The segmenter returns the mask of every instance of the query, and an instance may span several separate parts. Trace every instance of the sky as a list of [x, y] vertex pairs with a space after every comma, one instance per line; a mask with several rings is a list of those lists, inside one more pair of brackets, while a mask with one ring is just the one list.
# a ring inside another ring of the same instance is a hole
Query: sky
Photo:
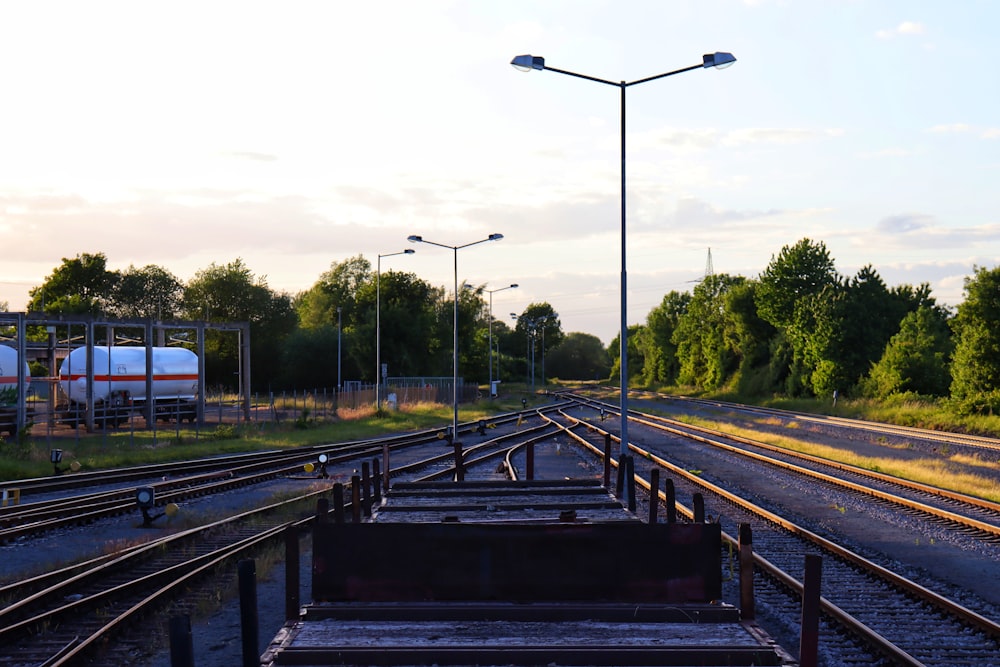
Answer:
[[[630, 82], [702, 63], [703, 53], [731, 52], [738, 61], [726, 69], [698, 69], [626, 87], [626, 222], [627, 322], [640, 325], [667, 293], [691, 291], [708, 270], [755, 279], [783, 249], [805, 238], [825, 244], [839, 273], [848, 278], [870, 264], [889, 286], [929, 284], [938, 303], [956, 307], [974, 267], [994, 268], [1000, 260], [1000, 83], [995, 71], [1000, 4], [991, 0], [525, 0], [211, 1], [0, 0], [0, 301], [16, 312], [64, 259], [101, 251], [114, 271], [157, 264], [187, 282], [200, 270], [239, 259], [273, 290], [294, 295], [312, 286], [331, 265], [361, 254], [382, 271], [407, 271], [450, 292], [457, 280], [493, 291], [493, 315], [506, 320], [532, 303], [551, 303], [565, 332], [585, 332], [609, 344], [620, 328], [621, 265], [621, 88], [551, 71], [518, 72], [508, 64], [516, 54], [543, 56], [547, 66], [613, 82]], [[454, 250], [406, 242], [414, 234], [449, 247], [472, 244], [498, 232], [504, 239]]]

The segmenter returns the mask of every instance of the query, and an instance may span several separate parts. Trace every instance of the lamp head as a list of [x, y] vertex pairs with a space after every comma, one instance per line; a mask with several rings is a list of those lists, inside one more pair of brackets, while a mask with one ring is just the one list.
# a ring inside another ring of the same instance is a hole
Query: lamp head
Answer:
[[736, 62], [736, 58], [730, 53], [724, 52], [716, 52], [712, 54], [705, 54], [703, 57], [703, 67], [705, 68], [714, 67], [718, 69], [723, 69], [730, 66]]
[[513, 288], [517, 288], [520, 286], [517, 284], [512, 284], [508, 287]]
[[423, 241], [422, 236], [418, 235], [412, 235], [408, 236], [408, 241], [412, 243], [422, 242]]
[[408, 248], [404, 250], [403, 253], [407, 255], [410, 255], [415, 253], [415, 250], [413, 249]]
[[519, 71], [528, 72], [532, 70], [544, 70], [545, 66], [543, 57], [528, 55], [520, 55], [513, 58], [511, 65]]
[[491, 241], [496, 241], [501, 240], [504, 238], [503, 234], [498, 233], [494, 233], [489, 235], [488, 240]]

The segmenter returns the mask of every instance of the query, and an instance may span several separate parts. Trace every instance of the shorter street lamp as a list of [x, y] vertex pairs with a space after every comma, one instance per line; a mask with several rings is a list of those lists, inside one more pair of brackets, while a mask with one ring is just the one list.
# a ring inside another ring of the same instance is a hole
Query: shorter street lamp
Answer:
[[492, 330], [493, 314], [492, 299], [493, 293], [509, 289], [518, 288], [519, 284], [512, 284], [506, 287], [499, 288], [492, 290], [484, 290], [490, 295], [489, 300], [489, 387], [490, 397], [494, 398], [493, 387], [493, 357]]
[[377, 315], [376, 320], [376, 391], [377, 413], [381, 414], [381, 397], [383, 377], [381, 360], [380, 345], [380, 264], [382, 257], [389, 257], [403, 254], [408, 255], [414, 254], [415, 250], [409, 248], [399, 252], [377, 255], [377, 306], [376, 311]]
[[461, 249], [489, 241], [498, 241], [503, 239], [503, 235], [498, 233], [492, 233], [487, 238], [457, 246], [443, 244], [428, 240], [419, 235], [410, 235], [407, 240], [412, 243], [424, 243], [452, 250], [454, 259], [454, 300], [453, 333], [453, 403], [452, 440], [453, 444], [458, 442], [457, 428], [458, 424], [458, 388], [457, 384], [458, 374], [458, 312], [459, 294], [458, 289], [457, 252]]

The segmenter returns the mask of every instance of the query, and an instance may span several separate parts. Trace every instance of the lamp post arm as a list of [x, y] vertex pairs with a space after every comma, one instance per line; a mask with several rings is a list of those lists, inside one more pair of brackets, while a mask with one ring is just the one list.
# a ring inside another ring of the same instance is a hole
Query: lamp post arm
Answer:
[[482, 239], [472, 242], [461, 245], [455, 247], [455, 250], [461, 249], [490, 241], [497, 239], [491, 238]]
[[685, 72], [704, 68], [704, 65], [699, 64], [672, 71], [625, 83], [626, 86], [631, 86], [667, 77], [673, 75]]
[[571, 76], [596, 82], [614, 86], [619, 86], [621, 82], [616, 82], [570, 71], [547, 66], [544, 66], [544, 70], [551, 71]]

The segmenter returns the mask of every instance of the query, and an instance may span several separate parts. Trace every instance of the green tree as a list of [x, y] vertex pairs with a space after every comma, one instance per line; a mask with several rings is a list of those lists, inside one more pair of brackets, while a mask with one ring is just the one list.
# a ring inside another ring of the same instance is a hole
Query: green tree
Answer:
[[770, 353], [778, 332], [771, 324], [760, 317], [757, 312], [755, 294], [758, 285], [756, 281], [747, 280], [730, 286], [723, 298], [725, 344], [739, 359], [735, 385], [740, 392], [750, 395], [768, 395], [779, 388], [781, 382], [771, 374]]
[[783, 247], [777, 258], [772, 257], [771, 261], [759, 278], [759, 283], [755, 293], [758, 315], [779, 329], [788, 328], [795, 319], [795, 311], [798, 303], [807, 296], [819, 294], [825, 287], [835, 285], [839, 280], [828, 251], [821, 242], [815, 243], [808, 239], [802, 239], [796, 245]]
[[973, 276], [965, 278], [963, 302], [958, 306], [955, 318], [951, 322], [955, 337], [955, 349], [951, 366], [952, 381], [950, 389], [952, 398], [956, 400], [959, 410], [963, 412], [996, 411], [1000, 408], [1000, 329], [997, 325], [1000, 320], [1000, 268], [989, 269], [975, 266]]
[[723, 386], [739, 366], [739, 354], [731, 345], [735, 340], [726, 337], [726, 295], [730, 289], [745, 282], [745, 278], [730, 276], [726, 274], [709, 275], [696, 286], [686, 312], [679, 319], [672, 339], [677, 346], [677, 356], [679, 364], [678, 382], [706, 389], [715, 389]]
[[332, 325], [336, 328], [339, 316], [342, 328], [350, 328], [356, 320], [355, 300], [362, 287], [372, 281], [373, 275], [371, 263], [360, 254], [338, 263], [334, 262], [329, 270], [323, 273], [310, 289], [296, 296], [295, 305], [302, 328], [315, 328]]
[[910, 309], [917, 309], [920, 303], [933, 303], [923, 291], [907, 287], [889, 290], [872, 266], [864, 266], [852, 280], [833, 286], [827, 286], [820, 294], [806, 299], [795, 315], [804, 318], [789, 328], [790, 336], [802, 354], [803, 368], [808, 371], [807, 387], [817, 395], [831, 395], [835, 390], [850, 393], [882, 355], [888, 342], [899, 330], [902, 319]]
[[[642, 377], [644, 370], [644, 359], [638, 343], [644, 336], [643, 325], [632, 325], [628, 327], [627, 336], [628, 376], [626, 383], [630, 386], [635, 378]], [[612, 382], [620, 380], [621, 374], [620, 355], [621, 341], [620, 333], [612, 340], [607, 349], [609, 357], [612, 362], [608, 380]]]
[[[438, 336], [436, 321], [437, 314], [433, 306], [440, 297], [441, 292], [414, 274], [394, 271], [381, 273], [380, 290], [375, 283], [375, 277], [360, 287], [355, 300], [357, 316], [351, 327], [358, 335], [347, 353], [359, 370], [358, 377], [365, 382], [373, 383], [377, 379], [376, 359], [379, 355], [390, 376], [410, 376], [422, 374], [451, 374], [450, 360], [444, 373], [428, 364], [428, 358], [440, 358], [443, 344], [451, 354], [451, 333], [444, 342]], [[377, 331], [380, 327], [381, 355], [377, 354]], [[377, 327], [379, 318], [382, 326]]]
[[889, 341], [882, 356], [862, 382], [864, 392], [867, 396], [882, 399], [892, 395], [910, 392], [931, 396], [944, 396], [948, 394], [951, 379], [949, 365], [953, 346], [947, 318], [943, 311], [930, 306], [924, 305], [904, 316], [899, 331]]
[[61, 263], [45, 280], [42, 285], [29, 290], [29, 310], [54, 314], [78, 314], [99, 315], [104, 313], [119, 277], [118, 273], [107, 270], [107, 257], [102, 253], [91, 254], [83, 253], [72, 259], [63, 258]]
[[155, 265], [150, 265], [140, 268], [130, 265], [126, 271], [120, 273], [108, 300], [108, 315], [121, 318], [173, 319], [178, 316], [184, 291], [183, 283], [174, 275], [165, 269]]
[[773, 257], [767, 268], [760, 275], [754, 295], [758, 316], [778, 330], [772, 342], [768, 375], [775, 380], [783, 378], [785, 392], [793, 396], [811, 392], [813, 375], [818, 360], [812, 358], [807, 346], [815, 324], [816, 309], [820, 293], [830, 294], [839, 287], [839, 279], [832, 260], [824, 244], [802, 239], [793, 246], [784, 246], [777, 257]]
[[[272, 386], [281, 373], [281, 349], [286, 337], [296, 328], [296, 317], [290, 296], [273, 292], [267, 285], [265, 277], [256, 277], [240, 258], [223, 266], [213, 264], [197, 273], [186, 285], [182, 301], [183, 314], [189, 319], [204, 320], [217, 323], [234, 322], [246, 322], [250, 324], [251, 338], [250, 345], [253, 385], [262, 391]], [[235, 372], [239, 366], [239, 338], [235, 332], [209, 329], [206, 333], [206, 383], [235, 388]]]
[[559, 317], [551, 305], [546, 302], [529, 304], [517, 318], [514, 333], [514, 345], [520, 344], [520, 349], [525, 350], [526, 360], [530, 371], [530, 365], [533, 360], [536, 379], [540, 381], [548, 377], [547, 368], [542, 367], [543, 362], [547, 363], [546, 355], [548, 351], [560, 345], [564, 338]]
[[606, 379], [610, 371], [611, 362], [606, 349], [597, 336], [579, 332], [570, 332], [565, 335], [562, 342], [548, 353], [547, 362], [547, 376], [564, 380], [593, 380]]
[[668, 385], [676, 382], [680, 369], [677, 354], [677, 345], [672, 338], [680, 319], [687, 310], [691, 300], [691, 294], [672, 291], [664, 296], [660, 304], [647, 315], [645, 326], [638, 331], [636, 343], [637, 352], [643, 357], [642, 366], [641, 381], [648, 385], [664, 384]]

